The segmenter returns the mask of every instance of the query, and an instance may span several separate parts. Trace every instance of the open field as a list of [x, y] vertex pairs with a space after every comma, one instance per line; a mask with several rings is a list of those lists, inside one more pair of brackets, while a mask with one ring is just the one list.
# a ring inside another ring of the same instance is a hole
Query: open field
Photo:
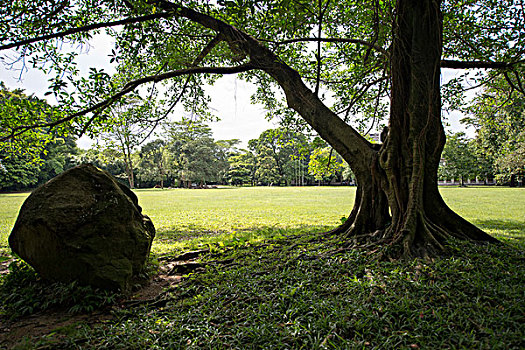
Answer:
[[[0, 276], [0, 347], [88, 349], [478, 349], [523, 349], [525, 329], [525, 190], [502, 188], [442, 188], [443, 196], [453, 209], [508, 244], [480, 246], [463, 242], [451, 242], [449, 255], [430, 261], [377, 261], [369, 252], [346, 248], [338, 237], [322, 236], [316, 233], [337, 225], [350, 209], [355, 188], [310, 187], [306, 188], [232, 188], [213, 190], [136, 190], [146, 214], [150, 215], [159, 231], [152, 250], [162, 270], [179, 253], [197, 248], [210, 248], [197, 261], [207, 266], [194, 273], [187, 273], [152, 296], [137, 301], [134, 296], [112, 295], [85, 287], [41, 282], [31, 269], [19, 266], [7, 275]], [[18, 208], [26, 195], [0, 195], [1, 238], [3, 254], [7, 254], [6, 239]], [[151, 285], [165, 280], [162, 271]], [[57, 305], [64, 310], [55, 315]]]
[[[212, 242], [240, 235], [254, 240], [263, 239], [266, 233], [278, 230], [298, 229], [319, 230], [334, 227], [340, 223], [340, 218], [348, 214], [353, 203], [355, 191], [355, 187], [306, 187], [302, 188], [257, 187], [253, 188], [227, 188], [208, 190], [193, 189], [149, 190], [136, 190], [143, 212], [150, 216], [157, 230], [157, 235], [153, 249], [155, 253], [161, 254], [184, 248], [185, 238], [199, 236], [198, 242]], [[498, 238], [525, 239], [525, 189], [471, 187], [467, 188], [458, 188], [444, 187], [441, 191], [445, 200], [450, 206], [464, 217]], [[20, 207], [27, 194], [0, 194], [0, 249], [7, 252], [7, 239]]]

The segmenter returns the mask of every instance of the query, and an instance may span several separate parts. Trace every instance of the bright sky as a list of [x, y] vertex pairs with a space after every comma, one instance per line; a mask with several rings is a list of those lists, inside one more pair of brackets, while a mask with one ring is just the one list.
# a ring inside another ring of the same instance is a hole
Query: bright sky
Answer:
[[[206, 88], [212, 99], [211, 106], [215, 115], [219, 117], [220, 121], [211, 124], [215, 139], [238, 139], [242, 140], [241, 147], [247, 147], [247, 142], [251, 139], [257, 138], [263, 130], [277, 127], [277, 120], [269, 121], [265, 119], [265, 111], [261, 105], [254, 105], [250, 103], [250, 97], [255, 91], [255, 85], [239, 80], [233, 75], [229, 75], [218, 80], [215, 85]], [[27, 94], [34, 94], [38, 97], [43, 98], [48, 85], [48, 81], [44, 74], [38, 71], [31, 70], [23, 74], [20, 81], [20, 71], [10, 71], [0, 64], [0, 79], [9, 89], [20, 88], [25, 90]], [[87, 54], [80, 56], [79, 65], [81, 72], [87, 72], [90, 67], [104, 68], [107, 72], [111, 73], [112, 69], [109, 63], [108, 55], [113, 47], [110, 36], [98, 35], [93, 42], [92, 47]], [[455, 131], [466, 131], [464, 126], [458, 123], [462, 116], [460, 113], [453, 113], [447, 117], [450, 128]], [[89, 148], [93, 141], [83, 137], [78, 143], [81, 148]], [[447, 80], [458, 72], [448, 70], [443, 73], [443, 80]], [[473, 131], [469, 130], [466, 135], [473, 136]], [[182, 109], [177, 114], [183, 115]]]

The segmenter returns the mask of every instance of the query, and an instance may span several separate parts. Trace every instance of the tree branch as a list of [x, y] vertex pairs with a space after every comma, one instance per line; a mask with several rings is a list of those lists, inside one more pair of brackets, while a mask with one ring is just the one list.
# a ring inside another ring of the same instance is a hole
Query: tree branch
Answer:
[[200, 74], [204, 73], [215, 74], [234, 74], [248, 71], [257, 68], [250, 62], [248, 63], [234, 67], [195, 67], [167, 72], [160, 74], [145, 77], [128, 82], [119, 92], [96, 104], [86, 109], [57, 120], [53, 122], [19, 126], [12, 129], [10, 135], [0, 138], [0, 142], [4, 142], [20, 135], [29, 130], [40, 128], [53, 127], [70, 121], [74, 119], [92, 112], [96, 113], [87, 122], [88, 126], [103, 110], [111, 105], [125, 95], [131, 92], [141, 85], [152, 82], [156, 82], [180, 76], [191, 74]]
[[222, 35], [220, 33], [212, 39], [204, 48], [194, 61], [191, 66], [196, 66], [201, 63], [208, 54], [222, 41], [223, 41]]
[[358, 39], [344, 38], [297, 38], [291, 39], [281, 41], [277, 41], [265, 40], [263, 41], [273, 43], [277, 45], [287, 44], [299, 42], [319, 42], [317, 41], [326, 42], [345, 43], [349, 43], [360, 44], [371, 48], [379, 52], [385, 56], [389, 55], [387, 51], [381, 47], [365, 40]]
[[326, 4], [323, 10], [322, 5], [322, 0], [318, 0], [319, 11], [318, 20], [317, 51], [316, 60], [317, 58], [316, 81], [315, 88], [314, 92], [316, 96], [318, 96], [320, 87], [322, 59], [321, 54], [321, 42], [322, 28], [324, 16], [329, 6], [330, 0], [327, 0]]
[[134, 23], [138, 23], [161, 18], [167, 18], [173, 15], [169, 13], [157, 13], [149, 15], [115, 21], [98, 23], [80, 27], [76, 28], [73, 28], [60, 32], [23, 40], [15, 42], [10, 44], [0, 45], [0, 50], [4, 50], [18, 47], [41, 41], [64, 37], [68, 35], [99, 29]]
[[[283, 90], [287, 100], [288, 106], [298, 112], [312, 128], [316, 130], [321, 137], [328, 141], [351, 166], [354, 172], [363, 173], [368, 172], [368, 167], [377, 152], [370, 143], [351, 126], [346, 123], [333, 112], [304, 84], [299, 73], [288, 65], [280, 58], [255, 38], [222, 21], [210, 16], [171, 2], [166, 0], [158, 0], [157, 4], [165, 11], [171, 11], [176, 15], [186, 18], [218, 33], [222, 33], [227, 43], [238, 50], [242, 51], [247, 55], [257, 68], [262, 70], [271, 76], [280, 86]], [[318, 37], [311, 40], [318, 41]]]
[[525, 90], [521, 81], [520, 75], [515, 71], [513, 71], [513, 73], [516, 79], [518, 87], [518, 91], [520, 91], [524, 96], [525, 94]]
[[442, 68], [461, 69], [499, 69], [508, 68], [521, 63], [525, 62], [525, 60], [518, 61], [514, 62], [501, 62], [479, 61], [469, 61], [447, 60], [442, 60], [440, 65]]

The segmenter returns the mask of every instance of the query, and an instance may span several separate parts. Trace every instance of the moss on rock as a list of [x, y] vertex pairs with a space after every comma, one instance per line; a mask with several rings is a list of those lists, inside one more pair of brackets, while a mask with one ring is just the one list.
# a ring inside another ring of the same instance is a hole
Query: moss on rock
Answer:
[[9, 243], [13, 251], [32, 266], [43, 277], [51, 280], [67, 282], [75, 280], [81, 283], [101, 288], [127, 290], [131, 287], [132, 281], [143, 272], [145, 263], [149, 255], [155, 229], [150, 219], [143, 214], [135, 194], [125, 186], [121, 185], [108, 173], [88, 164], [84, 164], [66, 171], [35, 190], [25, 201], [9, 238]]

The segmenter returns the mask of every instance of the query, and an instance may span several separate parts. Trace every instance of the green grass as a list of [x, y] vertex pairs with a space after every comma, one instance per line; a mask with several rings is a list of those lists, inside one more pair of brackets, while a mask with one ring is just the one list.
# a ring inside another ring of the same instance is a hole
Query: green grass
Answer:
[[445, 187], [440, 189], [442, 195], [451, 208], [465, 218], [495, 237], [502, 240], [525, 241], [525, 188], [502, 188], [468, 187], [464, 188], [450, 187]]
[[[106, 349], [165, 349], [169, 348], [208, 349], [252, 349], [259, 348], [282, 349], [519, 349], [524, 348], [525, 320], [525, 190], [504, 188], [441, 188], [442, 194], [451, 207], [466, 218], [508, 244], [483, 246], [451, 241], [451, 255], [429, 262], [420, 261], [378, 262], [365, 252], [339, 249], [344, 245], [336, 237], [322, 238], [316, 233], [338, 224], [351, 208], [355, 188], [313, 188], [233, 188], [213, 190], [137, 190], [140, 203], [156, 225], [158, 231], [153, 250], [155, 255], [169, 256], [204, 245], [212, 246], [212, 253], [202, 257], [202, 261], [234, 259], [234, 264], [226, 266], [209, 265], [203, 272], [188, 275], [176, 288], [169, 290], [157, 302], [131, 307], [113, 307], [114, 320], [93, 326], [79, 325], [65, 333], [57, 329], [53, 336], [27, 340], [28, 347]], [[0, 194], [0, 217], [12, 216], [4, 219], [8, 228], [17, 212], [4, 205], [4, 199], [10, 200], [12, 206], [19, 206], [23, 198]], [[0, 231], [4, 241], [9, 229]]]
[[240, 248], [224, 256], [234, 256], [240, 264], [227, 268], [210, 267], [204, 272], [190, 277], [177, 288], [169, 292], [162, 307], [144, 307], [118, 310], [118, 320], [95, 328], [84, 327], [69, 343], [88, 348], [141, 348], [162, 349], [169, 348], [208, 349], [318, 349], [322, 348], [341, 349], [430, 349], [453, 348], [476, 349], [518, 349], [523, 346], [523, 291], [524, 266], [513, 266], [518, 255], [512, 248], [497, 249], [458, 245], [457, 257], [439, 260], [434, 263], [413, 262], [371, 263], [367, 254], [356, 251], [327, 256], [329, 248], [323, 244], [309, 242], [307, 251], [275, 243], [258, 249]]
[[[157, 230], [157, 235], [153, 249], [156, 254], [162, 254], [185, 248], [190, 237], [192, 244], [215, 242], [240, 236], [255, 240], [262, 240], [280, 230], [317, 229], [322, 230], [340, 224], [340, 218], [348, 214], [353, 203], [355, 192], [355, 187], [311, 187], [301, 188], [258, 187], [254, 188], [226, 188], [214, 190], [187, 190], [183, 189], [163, 190], [136, 190], [144, 213], [151, 217]], [[493, 235], [499, 238], [519, 239], [525, 237], [525, 189], [467, 187], [469, 188], [443, 187], [441, 191], [447, 203], [460, 214]], [[7, 239], [19, 209], [28, 194], [0, 194], [0, 252], [7, 253]]]
[[[227, 235], [230, 239], [237, 236], [250, 237], [254, 240], [264, 239], [268, 234], [272, 235], [279, 230], [307, 228], [312, 229], [325, 229], [339, 224], [341, 217], [348, 214], [354, 199], [355, 188], [328, 187], [288, 188], [271, 187], [235, 188], [234, 187], [209, 190], [189, 190], [183, 189], [161, 190], [136, 190], [143, 212], [151, 217], [157, 231], [153, 249], [158, 254], [182, 249], [190, 237], [194, 243], [216, 242], [224, 239], [219, 235]], [[7, 238], [14, 223], [20, 207], [28, 194], [0, 194], [0, 249], [7, 253]]]
[[20, 208], [24, 200], [27, 198], [28, 194], [26, 193], [17, 193], [13, 194], [0, 194], [0, 256], [7, 254], [8, 250], [8, 244], [7, 240], [13, 226], [15, 222]]
[[187, 190], [183, 189], [165, 190], [140, 190], [136, 191], [145, 213], [150, 216], [157, 230], [157, 235], [153, 248], [157, 255], [184, 248], [187, 244], [187, 239], [192, 238], [192, 244], [212, 243], [236, 238], [249, 239], [254, 242], [262, 240], [279, 232], [302, 229], [315, 230], [323, 230], [340, 224], [340, 217], [347, 215], [353, 202], [355, 192], [355, 188], [314, 187], [304, 188], [255, 187], [257, 188], [225, 188], [214, 190]]

